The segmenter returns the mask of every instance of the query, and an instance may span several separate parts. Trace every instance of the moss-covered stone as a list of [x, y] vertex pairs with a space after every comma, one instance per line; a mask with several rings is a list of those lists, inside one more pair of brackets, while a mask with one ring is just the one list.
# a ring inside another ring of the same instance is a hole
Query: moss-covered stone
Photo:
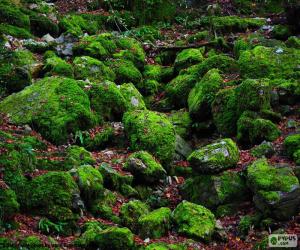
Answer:
[[226, 136], [230, 135], [234, 135], [236, 132], [236, 123], [238, 118], [237, 111], [238, 100], [236, 94], [235, 89], [233, 88], [227, 88], [219, 91], [217, 93], [213, 102], [212, 103], [212, 110], [213, 120], [216, 127], [219, 133]]
[[127, 111], [140, 110], [145, 110], [146, 108], [145, 101], [144, 103], [143, 97], [139, 91], [137, 89], [132, 83], [125, 83], [120, 86], [120, 90], [126, 102], [126, 109]]
[[214, 214], [209, 210], [202, 206], [190, 202], [184, 201], [177, 206], [173, 212], [172, 216], [177, 226], [179, 233], [192, 238], [207, 241], [209, 241], [211, 238], [215, 228], [216, 222]]
[[31, 38], [34, 36], [26, 29], [11, 25], [2, 23], [0, 25], [0, 34], [3, 34], [12, 36], [17, 38], [21, 38], [26, 39]]
[[275, 25], [272, 30], [271, 35], [276, 39], [286, 40], [291, 34], [291, 30], [289, 26], [285, 25], [278, 24], [280, 25]]
[[183, 138], [185, 138], [185, 139], [189, 137], [191, 128], [192, 126], [192, 121], [188, 112], [183, 109], [182, 110], [174, 111], [172, 111], [169, 117], [169, 118], [175, 129], [176, 133], [177, 134]]
[[17, 124], [34, 124], [35, 128], [47, 139], [57, 144], [66, 143], [70, 133], [75, 133], [79, 130], [84, 130], [95, 124], [95, 119], [90, 109], [90, 102], [87, 96], [75, 80], [60, 78], [44, 78], [20, 92], [4, 99], [0, 104], [0, 111], [10, 115], [11, 121]]
[[286, 45], [291, 48], [300, 49], [300, 38], [298, 38], [295, 36], [291, 36], [291, 38], [290, 36], [286, 42]]
[[237, 172], [226, 171], [219, 175], [203, 175], [189, 178], [184, 183], [181, 188], [182, 198], [194, 203], [203, 205], [206, 207], [213, 209], [218, 206], [230, 203], [238, 203], [248, 198], [248, 192], [245, 181], [243, 179]]
[[140, 83], [136, 85], [139, 90], [143, 95], [148, 96], [154, 95], [158, 93], [160, 86], [160, 84], [157, 80], [145, 79], [144, 80], [140, 82]]
[[91, 166], [87, 165], [83, 166], [80, 166], [77, 170], [76, 176], [77, 174], [77, 181], [78, 185], [82, 198], [86, 201], [87, 205], [91, 205], [92, 201], [98, 199], [102, 196], [103, 196], [103, 179], [101, 173], [96, 169]]
[[127, 160], [124, 169], [130, 172], [134, 175], [136, 183], [137, 182], [146, 182], [151, 183], [156, 182], [162, 179], [166, 176], [166, 172], [162, 166], [154, 159], [152, 155], [145, 151], [141, 151], [131, 154], [130, 156]]
[[183, 75], [179, 75], [175, 78], [169, 83], [165, 86], [166, 95], [167, 95], [171, 102], [175, 107], [187, 107], [189, 94], [193, 87], [196, 85], [198, 78], [193, 75], [187, 74], [181, 74]]
[[137, 200], [133, 200], [126, 203], [125, 203], [121, 206], [120, 211], [120, 217], [122, 225], [126, 226], [134, 232], [137, 232], [138, 228], [138, 221], [141, 216], [149, 213], [149, 209], [148, 205], [141, 201]]
[[1, 188], [0, 189], [0, 226], [3, 219], [3, 221], [5, 221], [11, 219], [19, 210], [20, 205], [19, 204], [17, 200], [17, 197], [14, 191], [8, 188], [7, 189]]
[[262, 77], [273, 79], [279, 78], [283, 79], [287, 79], [291, 78], [295, 79], [299, 78], [299, 70], [297, 67], [300, 56], [299, 50], [288, 48], [269, 48], [261, 46], [258, 46], [251, 50], [247, 50], [241, 53], [240, 57], [238, 62], [240, 67], [242, 76], [245, 78], [264, 78]]
[[186, 49], [184, 50], [178, 54], [175, 60], [174, 67], [175, 71], [178, 72], [183, 69], [185, 69], [195, 64], [201, 63], [204, 59], [202, 53], [200, 49]]
[[85, 148], [77, 146], [71, 146], [67, 148], [64, 162], [65, 168], [66, 170], [70, 170], [72, 168], [76, 168], [82, 165], [94, 165], [96, 162], [91, 153], [86, 150]]
[[126, 133], [130, 141], [130, 146], [132, 150], [144, 150], [148, 151], [158, 158], [163, 163], [169, 163], [173, 158], [175, 151], [175, 131], [173, 126], [170, 122], [165, 115], [157, 112], [149, 111], [134, 111], [132, 112], [128, 112], [124, 114], [123, 121]]
[[73, 78], [74, 74], [73, 68], [71, 64], [68, 63], [64, 60], [59, 57], [55, 56], [49, 58], [47, 58], [44, 65], [43, 70], [44, 71], [46, 76], [63, 76], [71, 78]]
[[282, 104], [293, 105], [297, 103], [300, 97], [300, 85], [298, 81], [296, 80], [287, 80], [277, 79], [270, 82], [272, 83], [271, 86], [274, 87], [278, 94], [279, 100], [279, 104]]
[[114, 81], [115, 79], [115, 73], [107, 66], [102, 62], [94, 58], [87, 56], [84, 56], [80, 57], [76, 57], [73, 62], [74, 66], [75, 78], [78, 79], [83, 79], [81, 80], [89, 79], [90, 81], [97, 82], [105, 80], [109, 80]]
[[274, 123], [269, 120], [263, 119], [259, 117], [256, 113], [249, 111], [245, 111], [241, 116], [238, 121], [237, 124], [237, 139], [241, 142], [245, 144], [258, 144], [265, 140], [268, 141], [273, 141], [279, 137], [281, 133], [279, 129]]
[[255, 157], [260, 158], [264, 156], [266, 157], [270, 157], [275, 153], [274, 146], [271, 142], [263, 142], [259, 145], [258, 145], [251, 149], [251, 155], [253, 155]]
[[299, 164], [300, 162], [300, 134], [293, 134], [295, 135], [291, 135], [285, 138], [284, 143], [285, 148], [287, 153], [290, 157], [292, 157], [296, 164]]
[[135, 245], [134, 240], [134, 236], [131, 231], [127, 228], [111, 227], [101, 231], [95, 238], [97, 245], [100, 249], [107, 250], [113, 249], [120, 250], [128, 250], [133, 249], [134, 245]]
[[93, 247], [94, 246], [95, 246], [96, 241], [95, 239], [98, 234], [103, 230], [101, 227], [100, 223], [96, 222], [88, 222], [83, 226], [85, 230], [82, 234], [81, 234], [79, 238], [78, 238], [74, 241], [74, 245], [82, 248], [86, 248], [88, 249]]
[[91, 103], [91, 107], [97, 114], [99, 120], [110, 121], [116, 121], [121, 120], [122, 116], [126, 109], [126, 101], [124, 97], [121, 92], [120, 88], [113, 82], [108, 81], [104, 81], [99, 83], [90, 85], [88, 92], [90, 99]]
[[188, 247], [183, 244], [169, 244], [162, 242], [156, 242], [158, 243], [153, 243], [149, 245], [144, 249], [146, 250], [186, 250], [187, 248]]
[[289, 167], [276, 167], [269, 165], [266, 159], [262, 158], [252, 163], [247, 169], [247, 182], [249, 187], [254, 193], [254, 201], [257, 208], [261, 210], [264, 214], [269, 215], [278, 219], [282, 220], [287, 219], [295, 214], [299, 211], [299, 206], [300, 202], [299, 195], [300, 191], [299, 182], [297, 178]]
[[163, 207], [146, 214], [142, 215], [138, 220], [139, 228], [139, 233], [142, 238], [159, 238], [163, 236], [167, 233], [170, 228], [171, 218], [171, 211], [169, 208]]
[[216, 173], [235, 166], [239, 159], [239, 150], [235, 142], [228, 138], [226, 139], [222, 139], [215, 142], [199, 149], [194, 151], [188, 158], [188, 160], [195, 171], [206, 174], [209, 173]]
[[116, 75], [116, 82], [120, 84], [124, 83], [131, 82], [134, 84], [139, 84], [142, 80], [142, 75], [140, 71], [135, 66], [132, 61], [127, 60], [123, 60], [117, 59], [119, 60], [115, 60], [109, 63], [109, 66], [112, 68]]
[[221, 88], [223, 80], [217, 69], [212, 69], [206, 73], [204, 77], [195, 86], [191, 91], [188, 97], [188, 103], [189, 111], [192, 117], [196, 117], [200, 119], [204, 119], [208, 117], [211, 113], [211, 105], [215, 98], [215, 96], [219, 89]]
[[159, 81], [163, 80], [162, 79], [162, 72], [163, 70], [162, 66], [158, 65], [146, 65], [144, 68], [144, 70], [143, 75], [145, 79], [149, 79]]
[[201, 31], [189, 36], [188, 39], [189, 43], [193, 43], [198, 42], [202, 40], [210, 40], [211, 37], [209, 31], [205, 30], [203, 31]]
[[238, 114], [242, 114], [244, 111], [248, 110], [257, 111], [266, 110], [270, 109], [270, 94], [271, 90], [269, 82], [265, 80], [256, 80], [248, 79], [244, 81], [236, 88], [237, 98], [239, 100], [237, 103]]
[[41, 239], [38, 237], [34, 235], [30, 236], [28, 236], [21, 241], [20, 244], [21, 247], [27, 249], [45, 250], [50, 249], [47, 247], [45, 247]]

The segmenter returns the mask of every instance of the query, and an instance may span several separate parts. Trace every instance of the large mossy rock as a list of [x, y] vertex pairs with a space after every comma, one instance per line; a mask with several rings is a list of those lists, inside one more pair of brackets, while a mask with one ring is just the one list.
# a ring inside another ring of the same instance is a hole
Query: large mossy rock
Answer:
[[274, 141], [279, 137], [281, 133], [278, 127], [272, 121], [265, 119], [261, 118], [257, 113], [249, 111], [245, 111], [238, 120], [237, 125], [237, 137], [238, 141], [246, 145], [250, 143], [251, 144], [258, 144], [264, 141], [264, 140], [269, 141]]
[[36, 211], [40, 214], [49, 216], [57, 220], [61, 221], [65, 220], [72, 219], [72, 210], [76, 209], [75, 204], [73, 203], [75, 195], [79, 195], [79, 191], [78, 187], [73, 179], [69, 173], [61, 172], [50, 172], [43, 175], [39, 176], [35, 178], [29, 183], [27, 187], [28, 192], [26, 201], [26, 205], [27, 209]]
[[284, 48], [269, 48], [261, 46], [258, 46], [253, 49], [242, 52], [239, 58], [239, 62], [241, 73], [244, 78], [264, 78], [277, 79], [275, 78], [288, 79], [290, 78], [299, 79], [299, 69], [300, 51], [296, 49]]
[[212, 110], [213, 120], [216, 127], [219, 133], [226, 136], [233, 135], [236, 133], [236, 123], [238, 118], [237, 111], [238, 100], [236, 94], [235, 89], [233, 88], [226, 88], [217, 92], [216, 96], [212, 104]]
[[181, 234], [190, 237], [194, 239], [208, 241], [210, 240], [214, 231], [216, 224], [215, 216], [211, 211], [204, 207], [187, 201], [183, 201], [176, 207], [172, 214], [173, 219], [177, 225], [178, 231]]
[[132, 112], [128, 112], [124, 114], [123, 121], [126, 133], [130, 141], [132, 151], [133, 150], [145, 150], [151, 153], [156, 157], [163, 163], [169, 163], [170, 160], [172, 160], [175, 152], [175, 131], [173, 126], [165, 115], [157, 112], [151, 111], [134, 111]]
[[64, 60], [61, 58], [57, 56], [53, 56], [46, 58], [44, 67], [43, 68], [43, 72], [44, 72], [46, 76], [62, 76], [72, 78], [74, 77], [74, 73], [72, 65], [68, 63]]
[[188, 97], [188, 103], [189, 111], [192, 117], [195, 117], [200, 119], [204, 119], [211, 115], [211, 105], [215, 98], [215, 96], [219, 89], [221, 88], [223, 80], [217, 69], [212, 69], [205, 74], [201, 81], [197, 83], [190, 93]]
[[131, 83], [125, 83], [120, 86], [120, 90], [126, 102], [126, 109], [127, 111], [138, 110], [143, 110], [147, 109], [146, 106], [145, 101], [144, 103], [143, 97], [136, 87]]
[[137, 232], [138, 228], [138, 221], [141, 216], [149, 213], [149, 209], [148, 205], [141, 201], [137, 200], [132, 200], [127, 203], [125, 203], [121, 206], [120, 211], [120, 217], [122, 225], [123, 225], [129, 228], [134, 232]]
[[108, 228], [103, 230], [99, 232], [95, 238], [95, 242], [97, 246], [101, 249], [105, 250], [109, 250], [113, 249], [118, 250], [129, 250], [133, 249], [135, 244], [134, 241], [134, 236], [131, 231], [127, 228], [111, 227]]
[[192, 177], [186, 180], [184, 184], [182, 185], [181, 190], [182, 198], [194, 203], [199, 204], [212, 209], [218, 207], [216, 206], [232, 203], [238, 203], [248, 198], [247, 192], [248, 193], [245, 181], [243, 179], [239, 173], [230, 171], [226, 171], [218, 175], [203, 175]]
[[202, 53], [200, 49], [185, 49], [178, 54], [175, 60], [174, 66], [174, 70], [177, 72], [178, 72], [183, 69], [185, 69], [195, 64], [200, 63], [204, 60]]
[[12, 122], [18, 124], [33, 124], [37, 131], [41, 133], [45, 138], [56, 144], [62, 144], [67, 142], [70, 133], [74, 134], [78, 131], [87, 129], [91, 127], [95, 124], [95, 119], [93, 114], [91, 111], [89, 98], [79, 86], [76, 80], [64, 78], [45, 78], [28, 87], [20, 92], [9, 96], [0, 103], [0, 111], [9, 115]]
[[292, 135], [289, 135], [289, 136], [285, 138], [284, 143], [285, 148], [288, 155], [288, 156], [292, 157], [296, 164], [300, 164], [300, 134], [296, 134]]
[[253, 199], [256, 207], [264, 213], [279, 220], [283, 220], [288, 219], [299, 212], [300, 204], [300, 188], [298, 179], [294, 174], [291, 168], [287, 167], [278, 167], [269, 165], [266, 159], [262, 158], [252, 163], [247, 169], [247, 181], [249, 188], [253, 191], [254, 195]]
[[135, 179], [135, 181], [144, 183], [142, 182], [152, 183], [157, 182], [161, 179], [162, 179], [166, 176], [166, 172], [164, 168], [154, 159], [152, 155], [145, 151], [141, 151], [133, 153], [129, 158], [128, 158], [124, 167], [124, 169], [130, 172], [134, 175]]
[[142, 238], [159, 238], [163, 236], [168, 232], [170, 228], [171, 218], [171, 211], [170, 209], [165, 207], [161, 207], [161, 208], [154, 210], [151, 212], [147, 214], [142, 215], [139, 219], [138, 221], [139, 227], [139, 233]]
[[192, 152], [188, 158], [188, 160], [195, 171], [205, 174], [213, 173], [217, 173], [225, 170], [229, 168], [233, 167], [238, 163], [239, 159], [239, 150], [235, 142], [228, 138], [222, 139], [201, 148]]

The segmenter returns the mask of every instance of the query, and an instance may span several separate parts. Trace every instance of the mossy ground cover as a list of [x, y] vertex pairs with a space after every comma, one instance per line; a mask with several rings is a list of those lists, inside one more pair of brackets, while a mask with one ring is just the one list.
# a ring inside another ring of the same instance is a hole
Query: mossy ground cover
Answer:
[[[217, 248], [224, 249], [254, 249], [263, 244], [269, 230], [292, 233], [298, 231], [300, 199], [299, 176], [300, 149], [299, 145], [299, 42], [295, 12], [298, 7], [291, 1], [284, 6], [283, 1], [269, 2], [233, 1], [210, 5], [205, 1], [185, 6], [175, 1], [154, 0], [130, 1], [60, 1], [0, 1], [0, 249], [55, 249], [60, 247], [86, 249], [150, 249], [172, 250]], [[270, 11], [280, 17], [280, 25]], [[286, 19], [283, 15], [285, 11], [290, 11]]]

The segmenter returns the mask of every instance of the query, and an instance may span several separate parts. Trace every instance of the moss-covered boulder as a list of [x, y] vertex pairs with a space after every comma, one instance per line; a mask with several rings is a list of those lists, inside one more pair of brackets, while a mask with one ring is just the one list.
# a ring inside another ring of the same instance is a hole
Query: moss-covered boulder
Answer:
[[137, 200], [132, 200], [127, 203], [125, 203], [121, 206], [120, 211], [120, 217], [122, 225], [123, 225], [129, 228], [134, 232], [137, 232], [138, 228], [138, 221], [141, 216], [149, 213], [149, 209], [148, 205], [141, 201]]
[[149, 245], [144, 249], [146, 250], [186, 250], [187, 248], [188, 247], [183, 244], [168, 244], [164, 242], [156, 242], [158, 243], [153, 243]]
[[126, 109], [127, 111], [138, 110], [144, 110], [146, 109], [146, 105], [143, 99], [143, 97], [136, 87], [131, 83], [125, 83], [120, 86], [120, 90], [126, 102]]
[[55, 56], [51, 56], [53, 57], [50, 57], [45, 60], [45, 64], [43, 68], [43, 70], [46, 76], [63, 76], [67, 77], [72, 78], [74, 77], [74, 73], [72, 65], [68, 63], [64, 60], [59, 57]]
[[96, 242], [96, 237], [103, 229], [102, 227], [101, 229], [101, 224], [95, 221], [93, 221], [85, 223], [83, 227], [84, 231], [74, 242], [74, 245], [77, 247], [85, 248], [87, 249], [92, 248], [95, 246]]
[[298, 179], [294, 174], [291, 168], [287, 167], [278, 167], [269, 165], [266, 159], [262, 158], [252, 163], [247, 169], [247, 181], [249, 188], [253, 191], [254, 195], [253, 199], [256, 206], [261, 212], [280, 220], [284, 220], [289, 218], [299, 212], [300, 196], [300, 188]]
[[165, 115], [157, 112], [149, 111], [135, 111], [131, 112], [124, 113], [123, 121], [126, 133], [130, 141], [130, 146], [132, 150], [145, 150], [151, 153], [160, 160], [164, 163], [169, 163], [170, 160], [172, 160], [175, 150], [175, 131], [173, 126], [170, 122]]
[[251, 155], [258, 158], [265, 157], [270, 157], [275, 154], [275, 149], [273, 143], [265, 141], [262, 142], [262, 143], [252, 148], [250, 152], [251, 152]]
[[221, 205], [233, 203], [240, 203], [248, 198], [248, 191], [245, 182], [239, 173], [230, 171], [226, 171], [218, 175], [203, 175], [192, 177], [188, 179], [184, 183], [181, 188], [181, 192], [183, 199], [187, 200], [194, 203], [203, 205], [211, 209], [214, 209]]
[[114, 81], [115, 79], [115, 73], [107, 66], [102, 62], [94, 58], [87, 56], [84, 56], [80, 57], [76, 57], [73, 62], [74, 66], [75, 78], [78, 79], [83, 79], [81, 80], [89, 79], [90, 81], [97, 82], [105, 80], [109, 80]]
[[152, 155], [145, 151], [140, 151], [132, 154], [130, 156], [127, 160], [124, 169], [130, 172], [134, 175], [136, 183], [137, 182], [146, 182], [151, 183], [156, 182], [162, 179], [166, 176], [166, 172], [160, 163], [159, 163], [154, 159]]
[[120, 59], [119, 59], [109, 62], [109, 65], [116, 75], [116, 83], [120, 84], [124, 83], [131, 82], [134, 84], [139, 84], [142, 80], [142, 75], [138, 68], [134, 65], [134, 63], [128, 60]]
[[171, 211], [169, 208], [163, 207], [158, 209], [157, 209], [147, 214], [142, 215], [138, 220], [139, 228], [139, 233], [142, 238], [159, 238], [163, 236], [167, 233], [170, 228], [171, 218]]
[[214, 214], [211, 211], [204, 207], [187, 201], [183, 201], [176, 207], [172, 214], [173, 219], [177, 226], [179, 234], [199, 240], [209, 241], [211, 238], [215, 228], [216, 222]]
[[16, 38], [20, 38], [27, 39], [31, 38], [34, 36], [26, 29], [22, 28], [7, 24], [1, 23], [0, 26], [0, 34], [3, 34], [12, 36]]
[[42, 241], [39, 237], [34, 235], [31, 235], [26, 237], [20, 242], [20, 246], [23, 248], [28, 249], [34, 248], [33, 249], [41, 250], [45, 250], [49, 249], [48, 247], [44, 247], [44, 245]]
[[299, 78], [299, 72], [298, 63], [300, 59], [300, 54], [299, 50], [288, 48], [269, 48], [261, 46], [258, 46], [253, 49], [242, 52], [238, 60], [241, 71], [242, 76], [245, 78], [267, 78], [274, 79], [278, 78], [285, 79], [293, 78], [295, 79]]
[[212, 103], [212, 109], [213, 121], [219, 133], [226, 136], [230, 135], [234, 135], [236, 132], [236, 123], [238, 118], [237, 111], [238, 100], [236, 94], [235, 89], [233, 88], [226, 88], [217, 92], [217, 93], [213, 102]]
[[162, 80], [163, 70], [163, 69], [161, 65], [147, 65], [144, 67], [143, 76], [146, 79], [155, 80], [159, 82]]
[[235, 142], [228, 138], [222, 139], [201, 148], [192, 152], [188, 158], [188, 160], [195, 171], [206, 174], [211, 173], [216, 173], [235, 166], [239, 160], [239, 150]]
[[269, 120], [261, 118], [260, 118], [258, 114], [250, 111], [245, 111], [241, 116], [238, 121], [237, 124], [237, 139], [242, 143], [246, 145], [247, 144], [258, 144], [264, 141], [264, 140], [269, 141], [273, 141], [277, 139], [280, 135], [281, 133], [279, 129], [274, 123]]
[[127, 228], [111, 227], [108, 228], [103, 230], [95, 237], [95, 240], [98, 248], [105, 250], [115, 249], [116, 250], [128, 250], [133, 249], [135, 244], [134, 241], [134, 236], [131, 231]]
[[195, 49], [191, 48], [193, 49], [186, 49], [180, 52], [177, 56], [175, 60], [174, 67], [175, 71], [178, 72], [183, 69], [185, 69], [195, 64], [201, 63], [204, 59], [202, 53], [203, 52], [199, 49]]
[[90, 206], [93, 201], [100, 198], [103, 194], [103, 179], [101, 174], [98, 170], [91, 166], [87, 165], [83, 165], [78, 168], [74, 174], [76, 178], [80, 192], [82, 197], [86, 203], [86, 204]]
[[31, 84], [32, 80], [32, 75], [34, 67], [36, 60], [34, 55], [30, 51], [26, 50], [21, 50], [19, 49], [12, 52], [10, 51], [5, 51], [3, 55], [0, 56], [0, 86], [6, 90], [9, 93], [17, 92], [23, 89], [27, 86]]
[[289, 135], [289, 136], [285, 138], [284, 143], [285, 148], [288, 155], [293, 158], [296, 163], [296, 164], [300, 164], [300, 134], [296, 134], [292, 135]]
[[93, 114], [91, 111], [89, 98], [79, 86], [77, 81], [64, 78], [56, 78], [45, 78], [28, 87], [22, 91], [6, 98], [0, 103], [0, 108], [1, 112], [6, 113], [10, 116], [11, 121], [17, 124], [34, 124], [35, 128], [47, 139], [57, 144], [67, 143], [70, 132], [74, 134], [79, 130], [84, 130], [95, 124], [95, 119]]
[[12, 189], [8, 188], [2, 188], [1, 186], [0, 191], [0, 227], [2, 226], [2, 222], [5, 221], [10, 220], [19, 210], [20, 206], [17, 200], [17, 197], [15, 193]]
[[177, 134], [183, 138], [188, 138], [190, 134], [192, 126], [192, 120], [190, 117], [189, 112], [188, 112], [183, 109], [176, 111], [172, 111], [169, 116], [169, 118], [175, 129], [176, 133]]
[[193, 75], [187, 74], [181, 74], [183, 75], [179, 75], [175, 78], [169, 83], [165, 86], [166, 95], [170, 100], [172, 104], [176, 107], [187, 107], [189, 94], [193, 87], [196, 85], [198, 78]]
[[91, 104], [91, 108], [97, 113], [98, 119], [106, 121], [118, 121], [122, 119], [122, 116], [126, 109], [126, 101], [119, 88], [114, 82], [107, 81], [102, 82], [90, 85], [88, 92]]
[[35, 178], [28, 184], [28, 188], [29, 192], [26, 200], [26, 206], [28, 209], [36, 211], [39, 214], [45, 215], [55, 219], [56, 220], [61, 221], [73, 219], [72, 209], [73, 210], [77, 208], [73, 201], [74, 198], [77, 194], [79, 197], [79, 191], [78, 187], [73, 179], [69, 173], [61, 172], [50, 172], [43, 175], [39, 176]]
[[215, 96], [219, 89], [221, 88], [223, 80], [217, 69], [212, 69], [206, 73], [204, 77], [195, 86], [191, 91], [188, 97], [188, 103], [189, 111], [192, 117], [196, 117], [200, 119], [204, 119], [208, 117], [211, 113], [211, 105], [215, 98]]
[[258, 111], [271, 109], [270, 108], [271, 88], [269, 82], [265, 80], [256, 80], [248, 79], [244, 81], [236, 88], [237, 101], [238, 99], [237, 106], [239, 116], [242, 113], [247, 110]]
[[77, 168], [82, 165], [94, 165], [96, 162], [91, 153], [85, 149], [85, 148], [74, 145], [67, 148], [65, 153], [66, 153], [64, 162], [65, 168], [63, 169], [68, 170], [69, 170], [73, 168]]

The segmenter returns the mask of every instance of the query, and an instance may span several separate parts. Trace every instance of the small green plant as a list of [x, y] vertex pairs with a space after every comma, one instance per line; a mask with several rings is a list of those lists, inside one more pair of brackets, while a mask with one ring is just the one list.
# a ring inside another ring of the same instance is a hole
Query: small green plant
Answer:
[[55, 233], [59, 234], [63, 232], [64, 231], [63, 228], [67, 223], [60, 222], [56, 223], [52, 222], [48, 219], [47, 218], [42, 218], [39, 222], [38, 224], [38, 228], [41, 232], [46, 233]]

